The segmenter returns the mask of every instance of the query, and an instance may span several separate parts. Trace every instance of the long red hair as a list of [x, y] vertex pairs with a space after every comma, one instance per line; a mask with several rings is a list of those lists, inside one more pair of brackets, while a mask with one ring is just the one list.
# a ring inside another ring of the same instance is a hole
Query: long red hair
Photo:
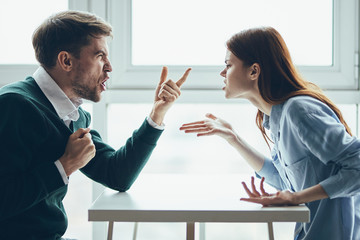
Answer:
[[[315, 98], [328, 105], [335, 113], [349, 134], [352, 135], [351, 131], [344, 119], [340, 111], [334, 103], [327, 97], [326, 97], [318, 86], [310, 82], [304, 80], [300, 75], [292, 62], [289, 51], [283, 39], [277, 30], [271, 27], [263, 27], [245, 30], [232, 36], [227, 42], [227, 48], [238, 58], [243, 61], [245, 66], [250, 66], [255, 63], [259, 64], [261, 69], [258, 82], [258, 88], [263, 99], [267, 102], [274, 105], [279, 104], [294, 96], [305, 95]], [[272, 141], [268, 136], [263, 126], [263, 121], [264, 113], [259, 110], [256, 117], [256, 123], [269, 147], [268, 140]]]

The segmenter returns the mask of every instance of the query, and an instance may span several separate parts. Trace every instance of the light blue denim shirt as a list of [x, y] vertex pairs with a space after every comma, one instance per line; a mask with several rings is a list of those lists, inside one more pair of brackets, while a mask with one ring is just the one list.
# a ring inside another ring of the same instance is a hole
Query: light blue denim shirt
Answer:
[[283, 103], [272, 107], [270, 117], [266, 115], [264, 119], [264, 127], [270, 130], [271, 137], [274, 142], [274, 146], [271, 153], [272, 159], [265, 159], [264, 167], [256, 174], [265, 177], [267, 183], [280, 190], [300, 191], [320, 183], [330, 198], [306, 203], [310, 210], [310, 223], [296, 223], [295, 234], [296, 239], [319, 240], [360, 240], [360, 140], [355, 137], [351, 137], [339, 121], [335, 113], [325, 104], [311, 97], [305, 96], [297, 96], [291, 98]]

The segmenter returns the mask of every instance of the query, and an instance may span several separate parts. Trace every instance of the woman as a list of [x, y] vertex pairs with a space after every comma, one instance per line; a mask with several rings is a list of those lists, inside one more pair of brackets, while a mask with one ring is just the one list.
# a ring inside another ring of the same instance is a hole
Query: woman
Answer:
[[[317, 86], [302, 79], [292, 63], [286, 44], [278, 32], [270, 27], [245, 30], [230, 38], [227, 43], [226, 68], [219, 74], [224, 77], [224, 89], [226, 98], [242, 98], [247, 99], [258, 109], [256, 123], [269, 146], [269, 141], [273, 142], [273, 147], [271, 153], [272, 158], [268, 159], [247, 144], [232, 128], [230, 124], [212, 114], [206, 114], [206, 120], [185, 124], [179, 128], [187, 133], [195, 133], [199, 136], [217, 135], [227, 140], [244, 158], [262, 179], [260, 185], [260, 194], [255, 188], [253, 177], [250, 191], [245, 183], [242, 184], [250, 197], [241, 200], [267, 205], [295, 205], [305, 203], [310, 210], [310, 223], [297, 223], [295, 230], [295, 239], [328, 240], [356, 240], [360, 239], [360, 141], [352, 136], [351, 132], [338, 108], [325, 96]], [[280, 191], [274, 194], [267, 194], [263, 186], [264, 180]], [[267, 134], [266, 128], [270, 133], [271, 139]]]

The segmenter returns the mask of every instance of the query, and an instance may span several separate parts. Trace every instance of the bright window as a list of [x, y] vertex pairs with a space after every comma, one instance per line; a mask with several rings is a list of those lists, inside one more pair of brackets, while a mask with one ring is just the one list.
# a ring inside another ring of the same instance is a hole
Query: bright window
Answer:
[[230, 36], [244, 29], [262, 26], [272, 26], [280, 32], [288, 46], [291, 55], [301, 74], [307, 80], [315, 83], [325, 90], [352, 89], [358, 89], [358, 70], [357, 66], [358, 36], [359, 31], [358, 24], [358, 1], [324, 0], [315, 1], [307, 0], [296, 0], [292, 1], [282, 0], [256, 0], [252, 1], [234, 0], [213, 1], [199, 0], [193, 1], [189, 0], [179, 1], [156, 0], [152, 1], [140, 0], [128, 0], [120, 1], [110, 0], [109, 11], [109, 18], [114, 27], [114, 38], [111, 53], [114, 68], [110, 88], [153, 88], [156, 83], [149, 80], [157, 77], [158, 65], [166, 65], [171, 67], [172, 72], [180, 73], [188, 66], [193, 67], [192, 80], [184, 87], [190, 89], [220, 89], [219, 73], [223, 65], [226, 50], [225, 43]]
[[36, 64], [37, 62], [35, 59], [32, 44], [32, 35], [34, 31], [47, 17], [56, 12], [66, 10], [68, 9], [68, 0], [33, 0], [29, 1], [25, 0], [14, 0], [10, 1], [4, 0], [0, 0], [0, 30], [1, 34], [0, 43], [0, 64]]
[[225, 41], [235, 33], [244, 29], [261, 26], [271, 26], [277, 29], [284, 38], [297, 65], [316, 66], [332, 66], [333, 42], [333, 0], [303, 0], [299, 1], [277, 0], [270, 1], [266, 0], [256, 0], [252, 1], [242, 0], [227, 0], [217, 1], [199, 0], [195, 1], [191, 0], [174, 1], [162, 0], [132, 0], [132, 65], [223, 65], [225, 50]]
[[[266, 156], [270, 156], [269, 149], [255, 123], [255, 118], [257, 109], [249, 103], [240, 103], [238, 104], [175, 104], [167, 115], [165, 120], [166, 128], [158, 142], [158, 144], [153, 153], [143, 172], [152, 173], [181, 173], [186, 174], [215, 173], [252, 173], [253, 171], [235, 149], [230, 146], [227, 142], [218, 136], [202, 137], [197, 137], [192, 134], [185, 134], [179, 130], [180, 126], [184, 123], [201, 120], [205, 118], [205, 113], [211, 113], [229, 122], [241, 137], [242, 137], [252, 146]], [[126, 143], [127, 138], [131, 136], [132, 132], [139, 127], [151, 110], [152, 104], [110, 104], [108, 108], [108, 143], [112, 146], [117, 149]], [[357, 108], [355, 104], [347, 104], [345, 105], [338, 105], [342, 112], [344, 117], [355, 135], [356, 131]]]

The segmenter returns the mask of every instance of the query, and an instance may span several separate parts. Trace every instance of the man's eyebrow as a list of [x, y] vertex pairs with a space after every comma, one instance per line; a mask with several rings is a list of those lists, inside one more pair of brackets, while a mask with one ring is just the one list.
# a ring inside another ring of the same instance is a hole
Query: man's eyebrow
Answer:
[[107, 55], [107, 53], [103, 50], [99, 50], [95, 52], [95, 55], [102, 54]]

